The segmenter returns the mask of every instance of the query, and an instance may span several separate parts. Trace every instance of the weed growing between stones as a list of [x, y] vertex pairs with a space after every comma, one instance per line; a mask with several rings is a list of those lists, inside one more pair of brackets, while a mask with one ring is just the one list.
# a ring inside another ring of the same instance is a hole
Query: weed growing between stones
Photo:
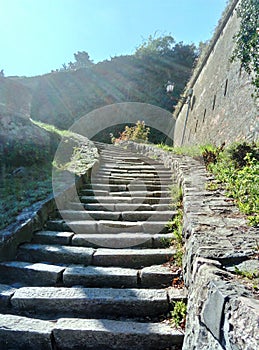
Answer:
[[209, 162], [206, 168], [215, 175], [216, 179], [225, 190], [227, 196], [234, 199], [240, 211], [246, 214], [250, 225], [255, 226], [259, 225], [259, 204], [258, 200], [259, 194], [259, 152], [258, 145], [254, 144], [250, 145], [245, 143], [233, 145], [228, 149], [222, 150], [217, 154], [216, 162]]
[[185, 302], [183, 301], [177, 301], [172, 303], [173, 311], [170, 312], [171, 316], [171, 322], [174, 326], [179, 327], [181, 327], [183, 330], [185, 327], [186, 316], [187, 310], [187, 306]]
[[183, 227], [183, 214], [182, 203], [183, 195], [181, 189], [177, 187], [178, 188], [175, 187], [171, 188], [171, 194], [172, 202], [170, 206], [171, 208], [176, 209], [177, 209], [177, 213], [173, 219], [169, 220], [166, 226], [169, 232], [173, 233], [175, 237], [175, 241], [174, 239], [173, 244], [174, 245], [176, 249], [176, 253], [174, 257], [175, 262], [178, 266], [182, 267], [183, 247], [183, 239], [182, 235]]
[[245, 142], [241, 143], [237, 143], [225, 148], [225, 143], [218, 147], [211, 145], [184, 147], [171, 147], [161, 144], [156, 146], [167, 151], [180, 155], [187, 155], [195, 158], [199, 157], [202, 158], [208, 171], [215, 175], [216, 181], [209, 182], [205, 185], [207, 190], [214, 190], [221, 189], [225, 190], [226, 197], [227, 196], [234, 199], [236, 204], [242, 213], [246, 214], [248, 221], [251, 226], [259, 226], [259, 204], [258, 200], [259, 194], [259, 144], [255, 143], [249, 144]]

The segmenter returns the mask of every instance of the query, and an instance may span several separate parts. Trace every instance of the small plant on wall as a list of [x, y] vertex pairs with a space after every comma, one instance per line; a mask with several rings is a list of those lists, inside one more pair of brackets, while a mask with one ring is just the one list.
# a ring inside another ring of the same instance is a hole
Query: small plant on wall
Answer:
[[235, 47], [232, 55], [231, 60], [232, 61], [239, 59], [241, 62], [241, 66], [250, 76], [251, 74], [252, 83], [255, 87], [255, 97], [259, 97], [259, 58], [258, 54], [259, 46], [259, 0], [241, 0], [241, 1], [237, 9], [237, 14], [240, 19], [240, 28], [238, 33], [234, 37], [235, 43]]

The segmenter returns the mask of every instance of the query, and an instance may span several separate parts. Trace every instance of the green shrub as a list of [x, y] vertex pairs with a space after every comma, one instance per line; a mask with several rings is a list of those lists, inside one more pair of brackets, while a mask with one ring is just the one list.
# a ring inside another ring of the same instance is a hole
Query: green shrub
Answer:
[[148, 140], [148, 136], [150, 132], [150, 128], [146, 126], [144, 121], [137, 121], [136, 125], [131, 127], [127, 126], [126, 126], [124, 131], [122, 132], [118, 138], [114, 137], [112, 133], [111, 135], [111, 139], [112, 143], [117, 143], [121, 141], [134, 141], [147, 142]]

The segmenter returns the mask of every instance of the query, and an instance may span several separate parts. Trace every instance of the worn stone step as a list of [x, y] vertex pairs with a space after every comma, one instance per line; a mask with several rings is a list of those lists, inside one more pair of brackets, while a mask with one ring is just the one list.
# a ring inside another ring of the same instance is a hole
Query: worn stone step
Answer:
[[170, 172], [166, 173], [159, 172], [153, 171], [154, 172], [135, 171], [137, 172], [129, 171], [124, 170], [126, 171], [104, 170], [99, 170], [96, 175], [101, 177], [104, 178], [109, 177], [130, 178], [134, 177], [135, 178], [148, 178], [152, 179], [163, 178], [167, 178], [171, 179], [172, 175]]
[[138, 278], [139, 274], [138, 270], [134, 269], [117, 267], [110, 267], [90, 266], [86, 267], [77, 265], [66, 268], [64, 272], [63, 277], [63, 282], [66, 287], [78, 285], [86, 287], [98, 287], [105, 288], [103, 287], [114, 288], [120, 288], [124, 287], [129, 288], [137, 288], [139, 282]]
[[120, 212], [116, 212], [110, 211], [112, 212], [106, 211], [91, 211], [83, 210], [85, 211], [79, 210], [64, 210], [60, 212], [63, 217], [70, 220], [110, 220], [117, 221], [121, 219], [122, 217], [121, 218], [122, 213]]
[[[129, 203], [106, 203], [102, 204], [98, 203], [83, 203], [69, 202], [68, 207], [72, 210], [82, 210], [82, 207], [89, 211], [95, 211], [93, 210], [100, 211], [118, 211], [120, 212], [126, 210], [139, 210], [137, 211], [145, 210], [143, 211], [152, 210], [159, 210], [159, 205], [142, 204], [135, 203], [137, 204]], [[160, 205], [161, 210], [168, 210], [168, 205]]]
[[39, 244], [24, 244], [19, 247], [17, 254], [17, 259], [21, 261], [34, 262], [48, 262], [62, 264], [82, 264], [86, 266], [90, 265], [101, 266], [115, 266], [135, 268], [156, 264], [162, 264], [170, 260], [175, 254], [175, 250], [171, 248], [152, 249], [138, 248], [117, 249], [101, 248], [95, 249], [87, 247], [51, 245]]
[[34, 286], [53, 286], [61, 283], [62, 279], [62, 274], [65, 268], [59, 266], [47, 264], [26, 262], [22, 261], [10, 261], [6, 262], [0, 262], [0, 282], [3, 283], [12, 284], [18, 282], [22, 284]]
[[91, 248], [83, 247], [56, 245], [36, 244], [31, 244], [27, 243], [20, 246], [17, 252], [17, 259], [22, 261], [35, 262], [46, 262], [57, 263], [61, 264], [63, 263], [91, 265], [92, 259], [94, 251], [95, 250]]
[[162, 264], [170, 260], [176, 253], [174, 249], [170, 248], [158, 249], [132, 248], [122, 249], [118, 249], [98, 248], [94, 254], [93, 258], [92, 265], [99, 266], [117, 266], [124, 267], [139, 268], [151, 265], [157, 264]]
[[71, 339], [76, 349], [85, 349], [85, 344], [88, 344], [89, 349], [104, 350], [104, 349], [129, 350], [163, 350], [167, 348], [169, 349], [174, 345], [182, 345], [184, 336], [182, 331], [177, 330], [171, 327], [167, 324], [159, 323], [149, 323], [118, 321], [103, 319], [98, 320], [92, 319], [64, 319], [59, 320], [56, 325], [53, 332], [55, 341], [59, 349], [67, 350], [71, 349]]
[[[139, 190], [124, 191], [108, 192], [107, 191], [106, 196], [113, 198], [114, 197], [116, 198], [117, 196], [122, 197], [168, 197], [170, 196], [170, 193], [167, 191], [148, 191], [143, 188], [144, 189], [137, 191]], [[86, 191], [82, 191], [82, 195], [85, 196], [96, 196], [97, 198], [101, 197], [105, 196], [100, 194], [92, 192], [94, 193], [90, 194], [90, 193]]]
[[[89, 220], [93, 219], [96, 220], [127, 221], [143, 221], [147, 220], [152, 221], [159, 221], [163, 220], [167, 221], [176, 215], [176, 211], [169, 211], [171, 210], [163, 211], [156, 211], [152, 210], [148, 211], [129, 211], [119, 212], [97, 211], [90, 211], [84, 210], [86, 211], [78, 210], [64, 210], [60, 212], [63, 217], [70, 220]], [[69, 236], [69, 233], [66, 234]]]
[[[8, 312], [8, 309], [10, 305], [9, 301], [10, 301], [11, 296], [13, 295], [17, 288], [15, 286], [8, 284], [0, 284], [0, 312]], [[1, 340], [1, 336], [0, 338]]]
[[[173, 235], [168, 233], [164, 234], [149, 234], [140, 232], [138, 233], [119, 233], [111, 234], [113, 233], [105, 234], [74, 234], [72, 241], [72, 245], [78, 246], [93, 247], [124, 248], [128, 248], [138, 246], [138, 247], [153, 248], [162, 248], [166, 246], [168, 247], [175, 239]], [[51, 241], [48, 242], [51, 243]]]
[[97, 183], [93, 183], [84, 185], [83, 189], [94, 190], [102, 190], [110, 192], [116, 192], [140, 190], [151, 191], [167, 190], [169, 186], [165, 185], [155, 185], [149, 184], [145, 185], [145, 184], [134, 183], [127, 185], [122, 185], [124, 184], [118, 185], [114, 185], [105, 183], [101, 183], [99, 182]]
[[54, 341], [58, 349], [66, 350], [70, 350], [73, 343], [73, 349], [92, 349], [101, 350], [110, 348], [118, 350], [141, 350], [145, 349], [156, 350], [168, 348], [174, 345], [181, 345], [184, 337], [183, 332], [175, 329], [169, 325], [164, 323], [145, 323], [129, 321], [121, 321], [102, 319], [61, 318], [54, 322], [32, 318], [8, 314], [0, 314], [0, 348], [4, 350], [18, 349], [35, 350], [53, 350], [52, 345]]
[[[58, 317], [62, 316], [75, 317], [94, 317], [98, 318], [109, 317], [152, 317], [167, 313], [169, 310], [169, 296], [166, 290], [162, 289], [146, 289], [86, 288], [78, 286], [69, 288], [63, 287], [23, 287], [16, 290], [10, 300], [11, 308], [18, 312], [35, 315], [46, 315]], [[183, 298], [183, 294], [181, 290], [175, 288], [173, 300], [178, 300]]]
[[67, 267], [63, 274], [63, 284], [68, 287], [80, 285], [86, 287], [99, 287], [103, 288], [107, 287], [112, 288], [162, 288], [169, 287], [172, 283], [173, 278], [179, 277], [180, 273], [176, 270], [175, 273], [170, 265], [156, 265], [144, 268], [140, 270], [127, 268], [115, 267], [110, 267], [88, 266], [88, 267], [77, 265]]
[[[72, 220], [67, 222], [71, 228], [74, 232], [83, 234], [90, 233], [115, 233], [134, 232], [157, 233], [163, 232], [167, 232], [167, 228], [166, 226], [170, 217], [170, 216], [165, 220], [161, 219], [160, 221], [156, 220], [157, 221], [129, 221], [97, 220]], [[158, 215], [160, 212], [153, 212]]]
[[48, 321], [25, 317], [9, 314], [0, 314], [0, 349], [5, 350], [14, 350], [18, 349], [35, 350], [53, 350], [52, 343], [53, 345], [52, 331], [55, 325], [55, 323]]
[[164, 202], [162, 203], [166, 203], [170, 204], [171, 200], [170, 196], [164, 197], [158, 197], [138, 196], [128, 196], [130, 197], [122, 196], [100, 196], [96, 197], [90, 196], [80, 196], [80, 201], [83, 203], [97, 203], [104, 204], [108, 203], [109, 204], [121, 202], [119, 203], [134, 203], [153, 204], [157, 204], [162, 201]]
[[33, 243], [50, 244], [67, 245], [71, 245], [72, 241], [72, 238], [74, 234], [73, 232], [53, 231], [39, 231], [34, 233], [33, 238]]

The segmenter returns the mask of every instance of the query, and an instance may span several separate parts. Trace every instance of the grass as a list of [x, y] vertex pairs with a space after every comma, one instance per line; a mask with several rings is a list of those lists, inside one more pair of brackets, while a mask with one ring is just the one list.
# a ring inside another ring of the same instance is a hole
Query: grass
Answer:
[[177, 210], [177, 213], [173, 219], [169, 220], [166, 226], [169, 232], [173, 233], [173, 234], [175, 238], [172, 242], [173, 245], [176, 249], [176, 253], [174, 256], [174, 260], [177, 265], [181, 267], [182, 266], [183, 248], [183, 239], [182, 235], [183, 227], [183, 214], [182, 203], [183, 195], [181, 190], [178, 186], [174, 185], [169, 189], [171, 190], [171, 194], [172, 202], [170, 205], [171, 208]]
[[259, 226], [259, 220], [259, 149], [258, 144], [250, 144], [243, 142], [245, 143], [233, 144], [227, 148], [210, 145], [187, 147], [171, 147], [161, 144], [158, 147], [178, 155], [187, 155], [193, 157], [198, 157], [203, 160], [208, 171], [212, 173], [215, 177], [216, 181], [207, 182], [206, 186], [206, 190], [216, 190], [220, 188], [224, 189], [226, 196], [234, 199], [236, 204], [240, 211], [246, 215], [249, 224], [253, 226]]
[[21, 176], [11, 175], [17, 166], [9, 166], [5, 169], [3, 164], [0, 163], [0, 187], [0, 230], [15, 221], [16, 216], [20, 214], [22, 210], [30, 206], [36, 202], [45, 199], [52, 191], [52, 169], [56, 170], [57, 172], [66, 170], [74, 174], [79, 175], [84, 174], [89, 167], [94, 163], [97, 157], [97, 151], [93, 148], [89, 147], [88, 140], [82, 136], [66, 130], [60, 130], [52, 125], [32, 120], [34, 124], [46, 130], [52, 134], [57, 134], [59, 138], [64, 140], [64, 144], [68, 147], [52, 162], [52, 157], [44, 162], [38, 162], [31, 166], [24, 167], [24, 172]]
[[1, 194], [0, 203], [0, 229], [2, 229], [14, 221], [15, 217], [25, 208], [38, 201], [45, 199], [52, 191], [52, 182], [51, 177], [52, 171], [52, 167], [51, 163], [45, 163], [41, 166], [37, 165], [25, 168], [26, 174], [22, 177], [17, 178], [10, 175], [0, 179], [0, 190]]
[[185, 324], [187, 311], [187, 306], [185, 302], [183, 301], [177, 301], [172, 303], [173, 311], [170, 312], [171, 316], [171, 322], [177, 327], [185, 328]]

